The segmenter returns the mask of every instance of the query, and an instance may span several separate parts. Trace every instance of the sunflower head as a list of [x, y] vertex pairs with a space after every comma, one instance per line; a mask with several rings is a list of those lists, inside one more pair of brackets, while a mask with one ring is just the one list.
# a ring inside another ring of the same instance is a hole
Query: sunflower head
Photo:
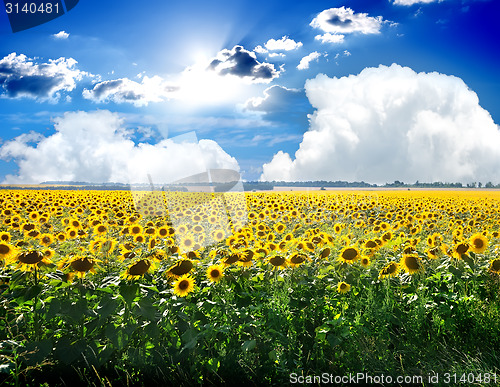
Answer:
[[487, 248], [488, 240], [485, 235], [481, 234], [482, 233], [478, 233], [471, 236], [469, 242], [469, 249], [475, 253], [483, 253], [485, 252]]
[[307, 256], [303, 254], [299, 253], [295, 253], [289, 258], [288, 263], [291, 267], [296, 267], [302, 264], [307, 260]]
[[184, 259], [177, 262], [171, 267], [167, 270], [167, 275], [176, 278], [188, 274], [192, 269], [193, 268], [193, 264], [191, 260], [187, 259]]
[[287, 262], [285, 258], [284, 257], [279, 255], [272, 256], [274, 257], [269, 258], [269, 263], [275, 267], [273, 268], [282, 268], [286, 267]]
[[495, 259], [490, 262], [489, 271], [498, 274], [500, 274], [500, 259], [496, 258], [498, 259]]
[[343, 281], [337, 285], [337, 291], [341, 293], [346, 293], [350, 291], [351, 286], [347, 283]]
[[348, 247], [350, 246], [343, 248], [339, 256], [339, 259], [343, 262], [349, 264], [351, 264], [360, 258], [360, 252], [354, 247]]
[[174, 294], [180, 297], [184, 297], [186, 296], [194, 290], [195, 282], [193, 278], [187, 275], [184, 275], [179, 278], [174, 282], [173, 287]]
[[379, 279], [387, 278], [390, 277], [394, 277], [398, 274], [399, 268], [399, 267], [398, 263], [394, 262], [390, 262], [380, 271], [379, 275]]
[[370, 258], [366, 256], [362, 256], [360, 260], [360, 262], [361, 266], [365, 268], [369, 267], [370, 263], [371, 263]]
[[147, 273], [150, 268], [152, 264], [150, 260], [148, 259], [140, 259], [133, 262], [128, 266], [126, 270], [122, 275], [122, 277], [131, 280], [137, 279], [141, 277]]
[[418, 255], [414, 254], [403, 254], [402, 259], [401, 257], [400, 265], [404, 270], [410, 274], [414, 274], [423, 271], [423, 265]]
[[209, 281], [213, 283], [216, 283], [220, 281], [224, 275], [224, 266], [222, 265], [213, 265], [207, 268], [206, 275]]

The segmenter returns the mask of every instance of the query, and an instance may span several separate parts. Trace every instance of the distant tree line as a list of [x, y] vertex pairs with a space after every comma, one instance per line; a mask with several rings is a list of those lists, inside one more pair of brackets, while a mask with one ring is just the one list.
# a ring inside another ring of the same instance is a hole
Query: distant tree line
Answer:
[[403, 182], [397, 180], [392, 183], [387, 183], [382, 187], [397, 187], [420, 188], [500, 188], [500, 184], [495, 185], [491, 182], [487, 182], [484, 186], [481, 182], [476, 182], [468, 183], [464, 186], [461, 182], [454, 183], [442, 182], [424, 183], [417, 181], [413, 184], [407, 184]]
[[[331, 181], [318, 180], [320, 181], [299, 181], [295, 182], [281, 181], [248, 181], [242, 183], [244, 191], [251, 191], [272, 190], [276, 187], [319, 187], [322, 189], [336, 187], [359, 188], [376, 187], [399, 188], [496, 188], [500, 188], [500, 184], [494, 185], [491, 181], [483, 185], [480, 181], [465, 184], [459, 182], [455, 183], [439, 182], [426, 183], [417, 181], [411, 185], [397, 180], [392, 183], [387, 183], [383, 185], [372, 184], [363, 182]], [[131, 190], [130, 184], [118, 183], [103, 183], [99, 184], [84, 182], [62, 181], [47, 181], [42, 183], [45, 187], [40, 187], [36, 185], [17, 186], [13, 185], [0, 185], [0, 189], [33, 189], [62, 190]], [[161, 186], [155, 185], [155, 189], [166, 191], [188, 191], [187, 186], [197, 186], [202, 185], [206, 187], [207, 183], [185, 183], [181, 184], [172, 184]], [[215, 192], [226, 192], [232, 189], [238, 182], [213, 183]], [[147, 190], [150, 188], [150, 184], [134, 184], [132, 187]]]

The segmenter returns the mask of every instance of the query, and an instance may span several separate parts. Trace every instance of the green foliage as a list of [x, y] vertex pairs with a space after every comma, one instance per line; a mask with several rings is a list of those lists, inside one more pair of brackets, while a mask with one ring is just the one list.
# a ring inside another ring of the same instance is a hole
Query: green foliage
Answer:
[[[290, 373], [305, 375], [327, 373], [341, 375], [351, 372], [424, 375], [433, 372], [497, 372], [500, 324], [499, 283], [497, 276], [487, 276], [476, 282], [470, 267], [469, 276], [435, 271], [426, 275], [379, 280], [377, 270], [360, 272], [358, 268], [346, 266], [332, 271], [318, 263], [280, 271], [263, 270], [260, 263], [251, 268], [230, 268], [222, 282], [204, 286], [184, 299], [174, 296], [166, 278], [161, 276], [134, 282], [107, 277], [81, 281], [75, 284], [46, 279], [34, 285], [22, 278], [9, 284], [2, 293], [1, 332], [0, 350], [2, 358], [1, 373], [7, 385], [47, 383], [56, 385], [76, 379], [83, 384], [124, 383], [130, 379], [134, 384], [161, 383], [182, 383], [227, 384], [238, 381], [249, 383], [278, 385], [289, 382]], [[349, 278], [353, 286], [350, 292], [342, 295], [335, 290], [340, 278]], [[466, 261], [460, 270], [468, 271]]]

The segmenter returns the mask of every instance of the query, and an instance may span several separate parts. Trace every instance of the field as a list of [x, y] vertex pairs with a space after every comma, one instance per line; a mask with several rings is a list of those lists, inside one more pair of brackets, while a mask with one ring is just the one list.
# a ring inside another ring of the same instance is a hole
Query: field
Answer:
[[82, 191], [0, 190], [0, 380], [7, 385], [81, 385], [98, 386], [131, 385], [229, 385], [236, 382], [245, 385], [319, 384], [318, 374], [336, 384], [349, 384], [348, 375], [390, 379], [393, 385], [421, 385], [442, 384], [493, 385], [500, 381], [500, 237], [500, 193], [496, 191], [334, 191], [230, 193], [157, 193], [118, 191]]

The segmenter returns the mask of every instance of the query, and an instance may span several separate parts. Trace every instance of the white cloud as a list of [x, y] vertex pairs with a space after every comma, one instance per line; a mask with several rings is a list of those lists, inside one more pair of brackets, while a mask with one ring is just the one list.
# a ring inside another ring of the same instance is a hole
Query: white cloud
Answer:
[[132, 103], [136, 106], [144, 106], [152, 102], [160, 102], [172, 97], [172, 93], [179, 89], [172, 85], [167, 84], [161, 77], [157, 76], [150, 77], [142, 76], [141, 84], [126, 78], [100, 82], [96, 84], [92, 90], [84, 89], [83, 94], [84, 98], [97, 102], [112, 101], [116, 103]]
[[303, 46], [303, 42], [296, 42], [295, 40], [291, 39], [287, 36], [283, 36], [280, 40], [270, 39], [265, 43], [263, 48], [261, 45], [255, 46], [254, 52], [262, 54], [268, 53], [270, 51], [288, 51], [295, 50]]
[[0, 97], [9, 98], [30, 98], [34, 99], [55, 101], [59, 100], [63, 91], [68, 92], [74, 90], [76, 86], [76, 82], [81, 80], [84, 76], [93, 77], [89, 73], [81, 71], [76, 68], [77, 61], [72, 58], [67, 58], [49, 59], [48, 62], [37, 63], [32, 59], [22, 54], [12, 53], [0, 60]]
[[410, 6], [414, 4], [424, 4], [444, 1], [442, 0], [394, 0], [393, 3], [393, 4], [397, 5]]
[[339, 44], [344, 42], [345, 35], [340, 34], [336, 34], [326, 33], [322, 35], [317, 35], [315, 36], [315, 40], [320, 40], [322, 44], [323, 43], [330, 43]]
[[321, 55], [321, 54], [315, 51], [309, 54], [301, 59], [299, 64], [297, 67], [298, 70], [304, 70], [309, 68], [309, 66], [310, 62], [316, 60], [316, 62]]
[[480, 106], [478, 96], [459, 78], [438, 73], [417, 73], [409, 68], [394, 64], [389, 67], [367, 68], [357, 75], [339, 78], [330, 78], [322, 74], [311, 80], [306, 81], [305, 89], [310, 102], [316, 110], [310, 117], [310, 129], [305, 133], [294, 160], [286, 153], [278, 152], [270, 163], [264, 164], [261, 180], [343, 180], [382, 183], [398, 180], [407, 182], [422, 181], [465, 182], [478, 181], [500, 183], [500, 131], [489, 113]]
[[260, 45], [259, 45], [254, 48], [254, 52], [262, 54], [264, 54], [268, 52], [268, 50]]
[[63, 40], [68, 38], [70, 34], [65, 32], [66, 31], [61, 31], [57, 33], [52, 35], [55, 39], [59, 39]]
[[[358, 32], [364, 34], [379, 34], [383, 21], [381, 16], [371, 17], [366, 13], [355, 13], [352, 9], [344, 7], [339, 8], [331, 8], [323, 11], [314, 18], [310, 24], [314, 28], [320, 29], [326, 33], [337, 34], [346, 34]], [[325, 39], [334, 39], [330, 37], [325, 37]]]
[[264, 46], [268, 49], [266, 50], [285, 51], [289, 51], [294, 50], [299, 48], [303, 46], [302, 42], [296, 42], [292, 39], [291, 39], [287, 36], [283, 36], [282, 38], [278, 40], [272, 39], [268, 40], [268, 42]]
[[125, 128], [123, 120], [118, 114], [103, 110], [91, 112], [67, 112], [61, 117], [55, 119], [55, 133], [48, 137], [43, 137], [36, 133], [21, 135], [10, 141], [4, 143], [0, 148], [0, 158], [6, 160], [14, 159], [19, 168], [18, 175], [7, 175], [4, 183], [36, 183], [53, 180], [73, 180], [99, 183], [106, 182], [148, 182], [147, 174], [150, 174], [155, 182], [170, 182], [204, 171], [208, 168], [225, 168], [240, 170], [237, 161], [222, 150], [216, 142], [209, 140], [201, 140], [197, 142], [187, 142], [165, 139], [155, 144], [140, 143], [136, 145], [130, 138], [130, 131]]

